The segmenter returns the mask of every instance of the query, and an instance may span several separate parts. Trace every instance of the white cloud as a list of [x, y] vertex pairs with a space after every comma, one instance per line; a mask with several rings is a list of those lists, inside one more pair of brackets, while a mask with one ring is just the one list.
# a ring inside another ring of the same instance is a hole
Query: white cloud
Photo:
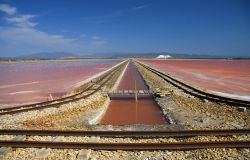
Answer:
[[23, 54], [27, 53], [31, 53], [45, 51], [74, 51], [76, 52], [84, 49], [84, 45], [79, 41], [75, 39], [66, 38], [60, 35], [53, 35], [43, 32], [37, 30], [33, 28], [15, 27], [11, 28], [0, 28], [0, 40], [4, 45], [0, 45], [0, 51], [2, 52], [4, 51], [8, 53], [20, 53], [24, 52]]
[[[40, 52], [54, 52], [61, 51], [77, 53], [82, 52], [95, 52], [98, 48], [106, 43], [101, 37], [95, 36], [88, 38], [86, 34], [81, 34], [74, 38], [68, 38], [64, 36], [56, 34], [52, 34], [41, 31], [35, 28], [38, 23], [31, 21], [33, 19], [37, 17], [37, 15], [27, 14], [17, 14], [16, 8], [8, 5], [1, 5], [0, 10], [5, 12], [9, 15], [2, 17], [9, 25], [8, 27], [0, 27], [0, 52], [1, 56], [7, 56], [22, 55]], [[71, 31], [65, 30], [61, 30], [61, 32], [68, 32], [77, 33]], [[82, 42], [84, 37], [84, 43]]]
[[100, 40], [102, 38], [98, 36], [92, 36], [91, 38], [94, 40]]
[[66, 29], [62, 29], [61, 32], [64, 33], [70, 32], [70, 31]]
[[103, 46], [108, 42], [99, 36], [92, 36], [91, 38], [92, 40], [91, 45], [95, 46], [95, 47], [99, 48]]
[[82, 34], [81, 33], [80, 38], [86, 38], [88, 36], [86, 34]]
[[99, 40], [97, 41], [93, 41], [92, 44], [96, 46], [101, 46], [107, 43], [105, 40]]
[[132, 10], [139, 10], [144, 8], [148, 6], [146, 5], [141, 5], [139, 6], [133, 7]]
[[61, 32], [64, 33], [76, 34], [77, 32], [65, 29], [62, 29]]
[[103, 47], [107, 42], [104, 40], [95, 40], [87, 39], [83, 44], [82, 39], [76, 38], [67, 38], [61, 35], [51, 34], [37, 30], [38, 29], [27, 27], [17, 27], [5, 28], [1, 27], [0, 30], [0, 41], [3, 45], [0, 45], [0, 54], [5, 56], [18, 55], [22, 55], [40, 52], [52, 52], [61, 51], [77, 53], [86, 52], [94, 52], [98, 51], [98, 48]]
[[5, 14], [11, 15], [15, 14], [17, 11], [17, 9], [16, 8], [11, 6], [7, 4], [0, 4], [0, 11], [7, 13]]
[[28, 14], [24, 15], [20, 15], [13, 17], [6, 17], [5, 20], [10, 23], [12, 23], [20, 27], [34, 27], [39, 23], [31, 22], [32, 17], [33, 18], [37, 16], [35, 15], [31, 15]]

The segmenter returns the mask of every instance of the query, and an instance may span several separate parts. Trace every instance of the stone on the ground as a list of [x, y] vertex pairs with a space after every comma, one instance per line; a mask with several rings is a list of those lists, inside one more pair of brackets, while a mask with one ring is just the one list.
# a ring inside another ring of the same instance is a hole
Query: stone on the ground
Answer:
[[60, 137], [57, 137], [53, 139], [53, 142], [58, 142], [62, 141]]
[[10, 147], [1, 147], [0, 150], [0, 157], [3, 156], [7, 155], [8, 153], [12, 151], [12, 148]]
[[25, 135], [19, 135], [15, 137], [14, 136], [13, 141], [23, 141], [27, 138], [26, 137]]
[[94, 143], [94, 142], [98, 142], [100, 139], [99, 135], [98, 137], [91, 136], [93, 137], [90, 137], [89, 142]]
[[37, 153], [37, 158], [40, 159], [38, 158], [42, 159], [40, 158], [46, 158], [50, 155], [50, 151], [52, 150], [48, 149], [43, 148], [43, 149], [38, 150]]
[[210, 102], [206, 99], [203, 99], [203, 101], [207, 103], [208, 102]]
[[242, 112], [246, 112], [246, 107], [240, 107], [239, 106], [238, 111]]
[[90, 158], [91, 150], [89, 149], [83, 149], [81, 150], [80, 150], [78, 154], [76, 159], [79, 160], [88, 160]]

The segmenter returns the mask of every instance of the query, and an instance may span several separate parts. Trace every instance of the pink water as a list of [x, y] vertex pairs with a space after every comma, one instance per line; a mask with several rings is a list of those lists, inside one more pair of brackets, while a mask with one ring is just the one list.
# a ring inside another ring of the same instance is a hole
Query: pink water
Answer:
[[50, 93], [54, 98], [60, 97], [67, 92], [73, 89], [81, 84], [81, 82], [95, 75], [96, 74], [106, 70], [120, 62], [120, 60], [84, 60], [80, 61], [43, 61], [37, 62], [22, 62], [0, 63], [0, 104], [18, 104], [36, 102], [47, 101]]
[[[120, 95], [119, 97], [111, 98], [111, 103], [110, 103], [106, 112], [100, 123], [100, 124], [119, 125], [142, 124], [156, 125], [157, 124], [165, 124], [166, 121], [161, 112], [159, 107], [151, 96], [147, 95], [142, 96], [138, 96], [138, 100], [136, 103], [134, 96], [130, 96]], [[117, 88], [119, 90], [135, 90], [135, 81], [136, 83], [136, 90], [143, 90], [148, 89], [146, 85], [134, 64], [130, 62]]]
[[200, 60], [188, 59], [190, 60], [184, 59], [174, 59], [170, 60], [142, 60], [140, 61], [162, 71], [170, 74], [189, 83], [199, 87], [204, 88], [214, 93], [219, 94], [224, 96], [228, 96], [241, 99], [245, 99], [250, 100], [250, 60], [218, 60], [206, 59]]

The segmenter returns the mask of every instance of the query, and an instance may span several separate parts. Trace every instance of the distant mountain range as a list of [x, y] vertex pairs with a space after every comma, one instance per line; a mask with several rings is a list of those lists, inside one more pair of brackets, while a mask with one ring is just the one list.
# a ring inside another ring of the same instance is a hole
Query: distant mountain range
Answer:
[[5, 59], [3, 60], [8, 59], [61, 59], [66, 58], [64, 59], [69, 58], [81, 58], [80, 56], [72, 53], [66, 52], [43, 52], [39, 53], [36, 53], [28, 55], [19, 56], [15, 57], [0, 57], [0, 59]]
[[192, 59], [190, 58], [204, 59], [208, 58], [212, 59], [229, 58], [235, 59], [250, 58], [248, 57], [226, 56], [205, 55], [199, 54], [181, 54], [165, 52], [153, 53], [124, 53], [120, 52], [104, 53], [88, 53], [80, 55], [79, 53], [79, 55], [68, 52], [42, 52], [38, 53], [15, 57], [0, 57], [0, 60], [17, 59], [65, 59], [84, 58], [155, 58], [160, 55], [168, 55], [172, 58], [183, 58]]

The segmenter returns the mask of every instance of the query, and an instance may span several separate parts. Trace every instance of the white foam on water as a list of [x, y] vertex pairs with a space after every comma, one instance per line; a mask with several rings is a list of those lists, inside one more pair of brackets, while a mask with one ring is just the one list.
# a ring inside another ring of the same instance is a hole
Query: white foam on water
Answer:
[[209, 91], [211, 92], [218, 95], [222, 96], [227, 97], [238, 99], [250, 101], [250, 96], [244, 95], [246, 96], [243, 95], [233, 94], [221, 92], [215, 91]]
[[211, 78], [206, 76], [206, 75], [199, 73], [191, 73], [196, 77], [202, 79], [211, 79]]
[[20, 94], [27, 94], [36, 92], [38, 91], [17, 91], [19, 92], [15, 92], [9, 93], [9, 95], [13, 95]]
[[0, 88], [9, 88], [17, 86], [27, 85], [39, 83], [38, 81], [34, 81], [36, 82], [22, 83], [9, 85], [4, 85], [0, 86]]

